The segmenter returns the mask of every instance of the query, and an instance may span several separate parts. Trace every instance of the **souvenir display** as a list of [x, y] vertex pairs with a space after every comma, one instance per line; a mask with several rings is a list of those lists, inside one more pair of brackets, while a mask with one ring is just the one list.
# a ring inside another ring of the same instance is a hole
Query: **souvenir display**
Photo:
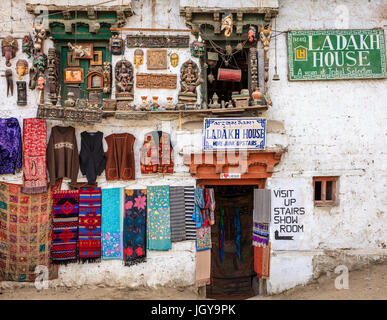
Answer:
[[125, 60], [121, 60], [116, 63], [115, 69], [116, 91], [116, 99], [119, 100], [133, 101], [134, 90], [133, 85], [133, 69], [132, 65], [129, 61]]
[[141, 89], [145, 88], [154, 89], [176, 89], [177, 85], [177, 75], [173, 74], [153, 74], [137, 73], [136, 76], [136, 88], [141, 88]]
[[189, 36], [183, 35], [179, 35], [175, 36], [171, 35], [127, 35], [126, 43], [128, 48], [189, 48]]
[[65, 68], [63, 71], [63, 79], [64, 83], [83, 83], [84, 81], [84, 69], [82, 68]]
[[254, 47], [253, 47], [249, 49], [249, 56], [250, 62], [251, 78], [250, 82], [251, 84], [251, 90], [254, 91], [258, 86], [258, 68], [257, 49]]
[[174, 110], [176, 108], [174, 104], [173, 103], [173, 97], [168, 97], [166, 98], [167, 102], [167, 103], [165, 107], [166, 110]]
[[48, 84], [49, 92], [48, 96], [50, 101], [52, 105], [56, 105], [59, 99], [60, 91], [60, 53], [54, 48], [50, 48], [48, 51], [48, 58], [47, 62], [48, 68]]
[[170, 56], [170, 62], [172, 67], [176, 67], [178, 65], [179, 61], [179, 55], [176, 53], [172, 53]]
[[97, 68], [89, 68], [86, 76], [88, 85], [87, 88], [88, 91], [102, 91], [104, 86], [104, 76], [103, 69], [99, 67], [95, 67]]
[[22, 80], [24, 76], [28, 74], [28, 62], [26, 61], [27, 60], [19, 59], [16, 64], [16, 72], [18, 76], [18, 80]]
[[200, 76], [200, 71], [197, 65], [191, 60], [189, 60], [182, 65], [180, 72], [180, 91], [178, 96], [178, 100], [179, 104], [188, 105], [192, 105], [196, 104], [197, 100], [197, 95], [196, 88], [204, 81]]
[[148, 186], [147, 189], [147, 250], [155, 250], [162, 251], [171, 249], [170, 215], [169, 198], [169, 186]]
[[93, 44], [87, 43], [81, 43], [71, 44], [69, 41], [68, 46], [71, 51], [72, 49], [73, 55], [73, 59], [93, 59]]
[[108, 148], [105, 154], [107, 158], [106, 166], [105, 170], [106, 176], [106, 180], [110, 181], [121, 180], [135, 180], [135, 164], [133, 146], [134, 146], [135, 138], [133, 135], [126, 133], [122, 133], [120, 134], [111, 134], [105, 138]]
[[102, 51], [94, 51], [93, 56], [93, 57], [90, 61], [90, 65], [93, 66], [102, 66], [103, 56]]
[[0, 281], [34, 282], [38, 279], [39, 273], [36, 273], [36, 267], [47, 268], [47, 275], [49, 280], [58, 278], [58, 270], [57, 266], [52, 265], [50, 259], [50, 249], [52, 241], [52, 217], [51, 213], [52, 207], [52, 199], [53, 187], [44, 193], [29, 195], [23, 194], [21, 190], [21, 185], [0, 182], [1, 213], [0, 214], [0, 237], [1, 241], [0, 250]]
[[112, 78], [111, 80], [112, 74], [111, 76], [112, 70], [111, 63], [106, 61], [103, 64], [103, 93], [105, 93], [106, 94], [111, 92], [111, 86]]
[[200, 35], [198, 39], [198, 40], [192, 42], [191, 45], [191, 54], [192, 56], [197, 58], [201, 58], [205, 57], [206, 51], [206, 46], [204, 42], [202, 42]]
[[33, 30], [34, 48], [36, 53], [42, 53], [43, 51], [43, 44], [46, 37], [46, 31], [44, 25], [38, 26], [35, 23], [33, 26]]
[[22, 140], [21, 131], [18, 119], [14, 118], [0, 118], [0, 174], [15, 174], [15, 172], [22, 169]]
[[67, 66], [70, 67], [79, 67], [80, 65], [80, 59], [74, 58], [73, 52], [72, 51], [68, 51], [70, 52], [67, 52]]
[[57, 179], [66, 177], [71, 179], [71, 186], [77, 183], [79, 168], [79, 158], [77, 144], [74, 127], [68, 126], [69, 127], [54, 126], [51, 130], [51, 135], [47, 147], [47, 166], [51, 185], [55, 184]]
[[83, 131], [81, 134], [81, 148], [79, 156], [79, 161], [81, 173], [86, 176], [89, 185], [95, 185], [97, 176], [101, 175], [105, 169], [106, 161], [106, 157], [104, 153], [103, 146], [103, 133], [99, 131], [94, 133]]
[[137, 68], [141, 65], [143, 64], [144, 54], [143, 50], [141, 49], [136, 49], [134, 52], [134, 64], [136, 67]]
[[[107, 189], [102, 189], [102, 220], [101, 224], [102, 258], [107, 260], [116, 259], [123, 260], [123, 235], [124, 237], [122, 222], [122, 217], [124, 217], [124, 222], [125, 224], [124, 209], [124, 192], [123, 188], [111, 188]], [[132, 225], [137, 227], [136, 221], [133, 221]]]
[[224, 31], [225, 38], [226, 37], [230, 37], [233, 31], [233, 16], [231, 12], [228, 12], [223, 15], [222, 14], [221, 27], [221, 31], [225, 30]]
[[46, 149], [46, 120], [33, 118], [28, 118], [23, 120], [23, 183], [22, 192], [30, 194], [37, 193], [42, 193], [47, 191]]
[[39, 54], [34, 54], [33, 59], [33, 65], [36, 69], [38, 73], [39, 72], [43, 75], [47, 67], [47, 62], [48, 58], [46, 54], [42, 53], [37, 53]]
[[81, 187], [79, 190], [79, 216], [78, 239], [78, 260], [82, 262], [100, 262], [101, 258], [101, 198], [102, 200], [101, 192], [101, 188]]
[[242, 89], [240, 93], [236, 92], [236, 94], [232, 94], [232, 100], [234, 101], [235, 105], [237, 108], [241, 108], [248, 107], [250, 98], [249, 91], [248, 89]]
[[3, 39], [1, 44], [2, 46], [2, 56], [5, 57], [6, 61], [6, 66], [9, 67], [11, 66], [10, 60], [15, 57], [16, 53], [18, 49], [18, 44], [17, 40], [10, 35]]
[[241, 81], [242, 73], [241, 69], [234, 69], [218, 68], [217, 80], [220, 81], [228, 81], [239, 82]]
[[250, 26], [249, 28], [248, 35], [249, 42], [253, 42], [257, 40], [257, 34], [256, 36], [257, 31], [255, 27], [254, 26]]
[[124, 262], [126, 266], [130, 266], [147, 261], [146, 260], [147, 248], [146, 244], [147, 212], [147, 189], [125, 189], [124, 212], [124, 226], [123, 235], [124, 257]]
[[62, 190], [60, 191], [56, 191], [53, 196], [53, 233], [52, 231], [53, 239], [51, 249], [51, 259], [53, 264], [65, 264], [75, 262], [77, 262], [78, 236], [79, 212], [79, 190]]
[[221, 107], [221, 106], [218, 102], [219, 97], [218, 96], [215, 91], [214, 93], [211, 100], [210, 101], [209, 105], [207, 106], [211, 109], [217, 109]]
[[73, 92], [69, 92], [67, 95], [67, 99], [64, 102], [64, 107], [69, 108], [74, 107], [76, 102], [75, 98], [74, 100], [74, 96], [75, 96]]
[[150, 70], [156, 70], [167, 69], [167, 50], [165, 49], [148, 49], [147, 52], [147, 69]]
[[19, 106], [23, 106], [27, 105], [27, 97], [26, 82], [24, 81], [16, 81], [17, 93], [17, 105]]
[[23, 51], [26, 55], [27, 53], [28, 58], [31, 58], [35, 52], [34, 44], [31, 35], [25, 35], [23, 39], [22, 44]]
[[144, 136], [144, 142], [142, 147], [140, 150], [140, 158], [141, 172], [142, 174], [161, 173], [174, 173], [174, 156], [173, 149], [171, 141], [169, 134], [161, 131], [152, 131]]
[[13, 90], [14, 86], [13, 81], [13, 74], [11, 69], [6, 69], [5, 71], [5, 75], [7, 86], [7, 97], [9, 96], [9, 92], [13, 97]]
[[260, 92], [258, 87], [257, 86], [254, 92], [253, 90], [252, 96], [251, 94], [253, 101], [253, 105], [257, 105], [262, 104], [262, 93]]
[[124, 41], [121, 37], [117, 36], [112, 36], [112, 37], [109, 41], [109, 49], [112, 55], [123, 55], [125, 51], [125, 46]]
[[270, 25], [260, 26], [260, 39], [262, 44], [263, 44], [265, 51], [267, 51], [269, 47], [269, 45], [271, 38], [271, 32], [272, 28]]

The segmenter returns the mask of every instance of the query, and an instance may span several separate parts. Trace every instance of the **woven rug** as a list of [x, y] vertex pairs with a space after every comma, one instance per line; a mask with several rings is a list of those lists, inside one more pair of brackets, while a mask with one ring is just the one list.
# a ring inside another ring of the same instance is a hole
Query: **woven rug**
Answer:
[[271, 246], [270, 241], [267, 246], [254, 246], [254, 270], [257, 274], [257, 276], [261, 278], [268, 279], [270, 276], [270, 250]]
[[111, 189], [102, 189], [102, 220], [101, 229], [102, 251], [102, 259], [123, 259], [123, 249], [122, 240], [123, 232], [122, 221], [124, 204], [123, 206], [123, 188], [113, 188]]
[[169, 186], [152, 186], [147, 188], [147, 236], [147, 246], [148, 250], [167, 250], [171, 249], [170, 215], [169, 196]]
[[51, 227], [52, 221], [51, 217], [53, 188], [50, 188], [47, 193], [28, 195], [21, 193], [22, 185], [11, 184], [0, 182], [0, 281], [7, 281], [32, 282], [36, 280], [35, 268], [40, 265], [48, 267], [48, 273], [49, 279], [54, 279], [58, 278], [58, 267], [50, 264], [50, 251], [52, 230]]
[[124, 213], [124, 261], [126, 266], [130, 266], [136, 264], [146, 261], [146, 240], [147, 206], [147, 189], [135, 189], [133, 190], [125, 190]]
[[78, 213], [79, 209], [78, 205], [79, 199], [79, 192], [74, 190], [64, 190], [55, 192], [53, 196], [54, 200], [53, 211], [53, 241], [51, 249], [51, 259], [54, 264], [65, 264], [77, 261], [77, 251], [78, 229]]
[[46, 120], [42, 119], [30, 118], [23, 120], [23, 183], [22, 192], [27, 194], [42, 193], [47, 191], [46, 153]]
[[185, 215], [185, 206], [184, 191], [184, 187], [177, 186], [175, 187], [170, 187], [170, 213], [171, 235], [171, 241], [174, 242], [182, 241], [186, 240]]
[[85, 187], [79, 189], [79, 224], [78, 233], [79, 237], [78, 244], [78, 259], [82, 262], [99, 262], [101, 259], [101, 188]]

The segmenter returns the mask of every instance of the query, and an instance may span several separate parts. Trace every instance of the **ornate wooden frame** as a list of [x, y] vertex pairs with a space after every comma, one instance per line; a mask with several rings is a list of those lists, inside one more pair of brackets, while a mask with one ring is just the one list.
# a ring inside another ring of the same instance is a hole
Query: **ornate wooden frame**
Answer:
[[[83, 83], [84, 81], [84, 72], [83, 68], [67, 68], [63, 69], [63, 79], [64, 83]], [[82, 80], [78, 81], [75, 81], [67, 80], [66, 76], [66, 72], [68, 71], [79, 71], [81, 72], [81, 76]]]
[[147, 69], [150, 70], [158, 70], [167, 69], [167, 50], [165, 49], [148, 49], [147, 52]]

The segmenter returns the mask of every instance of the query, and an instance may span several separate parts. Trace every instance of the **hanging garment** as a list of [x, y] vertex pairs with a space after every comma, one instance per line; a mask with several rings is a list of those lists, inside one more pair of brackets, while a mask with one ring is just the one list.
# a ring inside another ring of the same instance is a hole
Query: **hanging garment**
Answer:
[[119, 180], [135, 180], [135, 161], [133, 148], [135, 140], [135, 138], [133, 135], [126, 133], [119, 134], [111, 134], [105, 138], [108, 146], [108, 150], [105, 154], [107, 158], [106, 163], [106, 180], [110, 181]]
[[125, 190], [124, 211], [124, 234], [123, 238], [124, 250], [124, 261], [126, 266], [130, 266], [136, 264], [146, 261], [146, 235], [147, 213], [147, 189], [132, 189], [130, 190]]
[[210, 213], [209, 215], [210, 199], [210, 194], [208, 189], [195, 188], [195, 203], [194, 210], [192, 218], [196, 223], [197, 230], [196, 235], [196, 250], [206, 250], [211, 249], [212, 245], [211, 240]]
[[269, 224], [265, 223], [258, 223], [254, 222], [253, 225], [253, 244], [254, 246], [258, 246], [267, 245], [269, 242]]
[[153, 186], [147, 188], [147, 215], [148, 213], [147, 222], [147, 246], [148, 250], [167, 250], [171, 249], [170, 215], [169, 198], [169, 186]]
[[203, 208], [205, 204], [204, 199], [203, 191], [204, 189], [199, 188], [195, 188], [195, 200], [192, 218], [196, 223], [196, 227], [199, 228], [202, 226], [203, 222], [203, 220], [201, 212], [201, 208]]
[[211, 238], [211, 227], [209, 226], [202, 226], [201, 228], [197, 228], [196, 245], [196, 250], [199, 251], [211, 249], [212, 245]]
[[184, 191], [184, 187], [180, 186], [176, 187], [171, 186], [170, 189], [170, 212], [171, 234], [171, 241], [174, 242], [182, 241], [186, 240], [185, 219], [185, 208]]
[[236, 251], [239, 259], [241, 262], [241, 242], [240, 244], [241, 238], [241, 232], [240, 213], [240, 208], [235, 208], [235, 214], [234, 219], [235, 231], [236, 239], [235, 237]]
[[271, 221], [271, 190], [265, 189], [254, 189], [254, 202], [253, 221], [259, 223], [270, 223]]
[[123, 216], [123, 188], [113, 188], [111, 189], [102, 189], [102, 215], [101, 230], [102, 252], [102, 259], [123, 259], [123, 244], [122, 246], [123, 228], [122, 224]]
[[95, 185], [97, 176], [101, 175], [105, 169], [106, 163], [106, 157], [104, 153], [103, 146], [103, 133], [99, 131], [95, 133], [90, 133], [85, 131], [81, 133], [81, 148], [79, 157], [81, 173], [87, 177], [88, 183], [90, 185]]
[[101, 258], [101, 188], [89, 188], [83, 187], [79, 189], [79, 224], [78, 259], [83, 262], [87, 261], [90, 262], [99, 262]]
[[51, 134], [47, 148], [47, 164], [51, 185], [55, 185], [57, 179], [66, 177], [71, 179], [71, 185], [76, 185], [79, 169], [79, 159], [78, 150], [74, 127], [69, 126], [67, 127], [54, 126], [51, 131]]
[[271, 245], [269, 242], [268, 246], [262, 247], [264, 246], [254, 246], [254, 270], [257, 274], [257, 276], [261, 278], [268, 279], [270, 276], [270, 253]]
[[77, 261], [78, 233], [79, 198], [79, 190], [64, 190], [62, 191], [56, 191], [53, 196], [53, 241], [51, 249], [51, 258], [53, 263], [58, 264], [65, 264]]
[[48, 267], [48, 279], [54, 279], [58, 278], [58, 270], [57, 266], [52, 265], [50, 261], [50, 250], [52, 235], [52, 217], [51, 213], [52, 207], [52, 194], [55, 188], [49, 188], [46, 193], [27, 195], [21, 192], [21, 185], [11, 184], [0, 181], [0, 281], [5, 281], [34, 282], [38, 276], [35, 272], [36, 266], [41, 265], [41, 271], [44, 267]]
[[218, 237], [219, 243], [219, 256], [220, 262], [221, 264], [223, 260], [223, 256], [224, 238], [225, 231], [224, 222], [224, 209], [222, 206], [220, 209], [219, 232], [219, 239]]
[[194, 194], [195, 188], [192, 186], [186, 186], [188, 187], [184, 187], [184, 193], [185, 215], [185, 224], [186, 236], [186, 240], [196, 240], [196, 226], [195, 222], [192, 218], [194, 207], [195, 198]]
[[208, 190], [210, 198], [210, 208], [209, 206], [210, 214], [210, 225], [214, 225], [215, 223], [215, 210], [216, 206], [215, 197], [215, 193], [213, 188], [209, 188], [206, 190]]
[[47, 185], [46, 152], [46, 145], [47, 141], [46, 134], [46, 120], [42, 119], [30, 118], [23, 120], [23, 183], [22, 192], [29, 194], [42, 193], [47, 191]]
[[22, 144], [21, 131], [19, 123], [16, 118], [9, 118], [1, 119], [0, 117], [0, 174], [15, 174], [15, 170], [20, 170], [22, 167]]
[[197, 287], [204, 286], [210, 284], [211, 268], [211, 250], [207, 250], [203, 251], [197, 251], [196, 254], [196, 269], [195, 282]]
[[162, 173], [174, 173], [174, 158], [173, 149], [171, 141], [169, 134], [161, 131], [153, 131], [144, 135], [144, 142], [142, 147], [140, 151], [141, 174]]

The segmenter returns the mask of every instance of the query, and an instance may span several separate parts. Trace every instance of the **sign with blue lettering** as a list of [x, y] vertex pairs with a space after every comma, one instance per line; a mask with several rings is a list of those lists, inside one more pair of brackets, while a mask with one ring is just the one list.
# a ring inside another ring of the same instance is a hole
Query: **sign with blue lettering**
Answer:
[[204, 131], [203, 135], [204, 145], [204, 151], [227, 150], [259, 150], [265, 148], [266, 140], [266, 119], [262, 118], [216, 118], [212, 119], [204, 119]]

